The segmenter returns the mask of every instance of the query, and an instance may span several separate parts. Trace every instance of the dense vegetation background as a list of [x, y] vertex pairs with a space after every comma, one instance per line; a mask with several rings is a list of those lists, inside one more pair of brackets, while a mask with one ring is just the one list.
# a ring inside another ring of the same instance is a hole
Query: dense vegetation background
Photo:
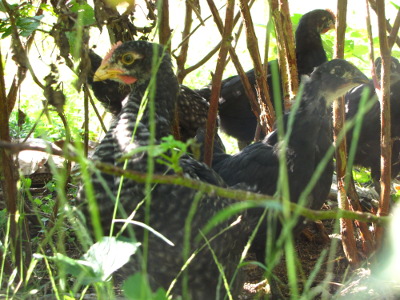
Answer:
[[[110, 117], [91, 95], [86, 80], [89, 69], [88, 50], [92, 49], [103, 57], [112, 44], [119, 40], [144, 39], [165, 44], [169, 42], [179, 80], [192, 88], [199, 88], [212, 81], [220, 46], [221, 36], [206, 1], [163, 1], [164, 9], [161, 14], [161, 1], [73, 0], [69, 1], [10, 1], [0, 0], [1, 67], [0, 71], [0, 112], [0, 140], [9, 142], [37, 138], [56, 144], [66, 151], [71, 143], [78, 148], [81, 157], [73, 160], [83, 163], [91, 141], [98, 142], [104, 136]], [[73, 206], [81, 174], [80, 170], [72, 167], [70, 162], [61, 162], [61, 167], [49, 162], [50, 180], [40, 194], [32, 194], [32, 178], [18, 171], [8, 154], [2, 150], [1, 166], [3, 187], [0, 220], [1, 240], [0, 295], [6, 298], [50, 295], [59, 299], [78, 299], [90, 286], [100, 298], [110, 299], [114, 292], [106, 278], [136, 251], [135, 247], [112, 240], [106, 242], [119, 249], [120, 260], [109, 266], [102, 264], [108, 259], [98, 244], [86, 253], [85, 260], [95, 264], [90, 268], [82, 267], [83, 263], [70, 257], [79, 258], [85, 249], [79, 245], [84, 237], [71, 221]], [[378, 31], [383, 25], [376, 17], [376, 8], [385, 8], [388, 24], [394, 26], [394, 37], [388, 39], [395, 44], [390, 55], [400, 57], [395, 18], [399, 10], [399, 2], [369, 1], [373, 36], [369, 39], [365, 24], [366, 4], [360, 3], [355, 11], [351, 0], [347, 12], [348, 24], [343, 56], [354, 63], [367, 74], [371, 74], [371, 50], [376, 57], [381, 55], [382, 47]], [[257, 39], [251, 41], [259, 44], [261, 58], [267, 61], [279, 57], [274, 22], [269, 11], [276, 1], [248, 1]], [[250, 56], [239, 5], [236, 5], [237, 22], [232, 33], [232, 41], [244, 70], [254, 67]], [[139, 277], [133, 277], [126, 283], [125, 296], [132, 299], [165, 299], [165, 292], [153, 294], [141, 282]], [[302, 14], [308, 10], [324, 8], [323, 3], [288, 1], [291, 19], [294, 29]], [[335, 54], [335, 32], [331, 31], [323, 36], [326, 51], [330, 60]], [[368, 170], [354, 173], [359, 185], [371, 185]], [[233, 64], [228, 61], [222, 78], [237, 74]], [[223, 20], [225, 13], [225, 1], [214, 1]], [[224, 137], [230, 153], [237, 151], [235, 142]], [[336, 11], [337, 3], [329, 0], [330, 9]], [[306, 298], [310, 287], [302, 292]], [[284, 17], [288, 12], [282, 9], [281, 13]], [[392, 193], [393, 200], [400, 195]]]

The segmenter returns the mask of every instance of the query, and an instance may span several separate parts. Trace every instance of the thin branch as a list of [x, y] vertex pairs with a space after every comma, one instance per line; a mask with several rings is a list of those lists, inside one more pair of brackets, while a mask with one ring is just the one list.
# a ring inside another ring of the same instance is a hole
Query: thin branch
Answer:
[[[385, 10], [385, 0], [376, 0], [376, 11], [378, 18], [378, 24], [380, 47], [380, 52], [382, 60], [381, 79], [381, 92], [379, 95], [381, 112], [380, 116], [381, 122], [381, 172], [380, 185], [381, 189], [380, 200], [378, 211], [378, 216], [384, 216], [388, 215], [389, 211], [391, 180], [391, 148], [391, 133], [390, 110], [390, 67], [391, 63], [390, 50], [387, 37]], [[383, 235], [383, 228], [377, 227], [376, 236], [377, 247], [380, 248], [381, 246]]]
[[[280, 199], [272, 196], [256, 193], [244, 190], [220, 187], [204, 182], [177, 175], [165, 175], [153, 174], [151, 183], [178, 185], [201, 191], [210, 196], [217, 196], [228, 198], [239, 201], [253, 201], [257, 202], [272, 201], [281, 201]], [[290, 203], [291, 210], [297, 212], [301, 215], [311, 220], [338, 219], [342, 217], [353, 220], [358, 220], [362, 222], [369, 222], [378, 224], [382, 226], [388, 226], [393, 218], [387, 216], [383, 217], [375, 216], [374, 214], [348, 211], [339, 209], [326, 211], [308, 209], [300, 206], [295, 203]], [[66, 153], [58, 147], [51, 143], [41, 146], [37, 145], [33, 146], [28, 143], [12, 143], [0, 141], [0, 147], [12, 153], [17, 153], [24, 150], [31, 150], [43, 152], [64, 157], [69, 160], [78, 161], [77, 155], [71, 152]], [[123, 176], [126, 178], [131, 179], [139, 183], [145, 183], [147, 179], [146, 173], [123, 169], [110, 164], [97, 161], [93, 161], [93, 166], [104, 173], [116, 176]]]
[[184, 75], [185, 76], [181, 75], [184, 77], [191, 72], [195, 70], [201, 66], [205, 63], [220, 49], [222, 41], [220, 42], [219, 42], [217, 46], [216, 46], [205, 56], [199, 61], [191, 66], [181, 71]]
[[389, 48], [392, 49], [396, 40], [397, 36], [398, 38], [398, 33], [400, 26], [400, 9], [399, 9], [395, 20], [393, 24], [393, 28], [391, 29], [389, 39], [388, 37]]
[[[250, 102], [251, 108], [259, 124], [260, 124], [260, 118], [261, 110], [257, 100], [257, 98], [254, 92], [247, 76], [233, 47], [229, 47], [229, 52], [230, 56], [240, 78], [244, 88], [245, 93]], [[223, 30], [223, 25], [217, 9], [213, 1], [208, 1], [209, 6], [214, 18], [214, 20], [221, 34], [222, 34]], [[262, 126], [262, 129], [265, 130], [265, 126]], [[272, 131], [272, 127], [268, 129]]]
[[159, 43], [166, 46], [168, 53], [172, 52], [171, 51], [171, 42], [170, 44], [171, 36], [171, 30], [169, 22], [169, 1], [167, 0], [161, 0], [161, 5], [157, 5], [161, 8], [161, 13], [159, 16], [160, 24], [158, 30], [159, 28]]
[[[345, 120], [345, 108], [344, 97], [334, 100], [333, 107], [334, 139], [335, 144], [336, 170], [337, 176], [338, 200], [339, 208], [345, 210], [349, 210], [349, 204], [346, 193], [347, 188], [346, 183], [347, 166], [346, 153], [347, 153], [346, 140], [338, 141], [338, 137], [343, 128]], [[354, 235], [354, 228], [353, 223], [350, 219], [341, 218], [340, 222], [343, 250], [351, 266], [358, 266], [360, 262], [356, 247], [356, 243]], [[344, 58], [345, 37], [346, 25], [347, 0], [338, 0], [336, 31], [336, 37], [335, 58]]]
[[289, 109], [291, 105], [291, 99], [297, 94], [298, 88], [298, 76], [297, 67], [294, 38], [289, 8], [287, 0], [276, 0], [270, 1], [272, 15], [275, 26], [275, 30], [277, 37], [277, 44], [279, 51], [278, 56], [281, 73], [281, 76], [283, 84], [285, 109]]
[[208, 119], [206, 129], [206, 137], [204, 151], [204, 161], [207, 165], [211, 166], [213, 155], [213, 147], [215, 131], [215, 126], [217, 121], [218, 107], [218, 103], [220, 92], [221, 87], [222, 77], [225, 67], [225, 62], [227, 57], [228, 51], [231, 46], [231, 41], [233, 25], [234, 4], [234, 0], [227, 0], [226, 14], [225, 19], [225, 25], [223, 31], [222, 38], [222, 42], [215, 71], [212, 82], [212, 86], [210, 100], [210, 105], [208, 113]]
[[369, 53], [371, 69], [372, 78], [376, 89], [380, 89], [380, 84], [377, 78], [376, 73], [375, 66], [374, 62], [375, 62], [374, 54], [374, 50], [373, 39], [371, 23], [370, 12], [368, 1], [369, 0], [366, 0], [366, 25], [368, 37], [369, 45]]
[[[371, 7], [376, 13], [377, 15], [377, 4], [375, 0], [368, 0], [371, 6]], [[386, 25], [386, 29], [388, 33], [391, 33], [392, 29], [392, 27], [390, 23], [387, 19], [385, 19]], [[396, 35], [395, 39], [395, 43], [400, 47], [400, 38]]]
[[107, 129], [103, 121], [102, 117], [99, 112], [94, 102], [92, 95], [91, 95], [87, 86], [87, 84], [84, 84], [83, 89], [84, 93], [87, 93], [92, 107], [97, 117], [104, 132], [107, 132]]
[[261, 125], [264, 129], [264, 131], [272, 131], [275, 121], [275, 114], [273, 106], [270, 99], [269, 89], [267, 84], [266, 75], [263, 68], [259, 50], [258, 45], [258, 41], [255, 32], [250, 12], [249, 7], [246, 0], [240, 0], [240, 8], [244, 22], [246, 31], [247, 45], [253, 63], [257, 85], [257, 92], [261, 99], [260, 99], [259, 103], [261, 111], [260, 117]]
[[177, 72], [178, 82], [182, 84], [184, 77], [182, 77], [183, 72], [182, 74], [181, 70], [184, 70], [187, 59], [189, 46], [189, 38], [191, 27], [193, 21], [192, 16], [192, 10], [193, 12], [191, 1], [186, 1], [185, 20], [184, 24], [184, 28], [182, 32], [182, 38], [181, 49], [179, 54], [176, 58], [177, 68]]

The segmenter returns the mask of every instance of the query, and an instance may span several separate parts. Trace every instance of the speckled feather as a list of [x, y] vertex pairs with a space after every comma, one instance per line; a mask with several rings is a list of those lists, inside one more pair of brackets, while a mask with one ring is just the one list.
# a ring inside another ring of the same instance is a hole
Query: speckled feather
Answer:
[[[169, 246], [153, 235], [149, 234], [148, 272], [150, 281], [154, 289], [161, 286], [167, 289], [184, 264], [182, 257], [185, 222], [198, 192], [181, 186], [157, 184], [152, 188], [150, 210], [149, 225], [172, 241], [175, 246]], [[124, 163], [118, 161], [124, 154], [141, 145], [147, 145], [150, 137], [147, 112], [139, 123], [133, 143], [131, 143], [132, 133], [141, 99], [148, 82], [141, 79], [138, 85], [133, 85], [131, 94], [123, 103], [122, 109], [94, 154], [94, 159], [123, 168]], [[157, 84], [155, 100], [156, 116], [155, 114], [157, 143], [162, 136], [169, 134], [172, 121], [176, 98], [179, 87], [172, 70], [169, 57], [165, 55], [157, 75]], [[245, 244], [257, 220], [257, 216], [251, 216], [244, 212], [241, 216], [243, 220], [211, 242], [212, 247], [221, 263], [228, 278], [232, 276]], [[192, 299], [215, 299], [219, 272], [209, 251], [205, 249], [198, 254], [188, 269], [189, 279], [188, 285]], [[197, 212], [194, 217], [191, 228], [190, 253], [204, 243], [194, 243], [194, 239], [214, 214], [231, 204], [232, 200], [203, 195], [198, 203]], [[203, 164], [185, 156], [180, 162], [185, 177], [201, 180], [218, 185], [224, 185], [223, 180], [213, 171]], [[120, 197], [121, 205], [129, 215], [145, 197], [145, 186], [134, 181], [125, 179]], [[92, 178], [97, 200], [100, 208], [101, 220], [104, 229], [109, 229], [111, 222], [111, 215], [114, 205], [107, 195], [98, 178], [94, 174]], [[137, 69], [148, 70], [151, 65], [152, 43], [137, 41], [124, 44], [116, 49], [113, 55], [117, 56], [125, 51], [137, 51], [146, 57], [138, 63]], [[128, 159], [127, 169], [147, 172], [147, 154], [139, 153]], [[116, 195], [121, 177], [106, 175], [105, 179], [109, 189]], [[132, 260], [124, 269], [124, 274], [131, 273], [140, 268], [140, 262], [136, 254]], [[155, 172], [156, 174], [170, 173], [165, 165], [155, 162]], [[211, 236], [227, 226], [232, 220], [217, 225], [207, 237]], [[144, 221], [144, 206], [136, 211], [135, 220]], [[138, 240], [142, 240], [144, 230], [135, 226], [135, 233]], [[181, 285], [179, 280], [172, 294], [177, 295], [181, 294]], [[240, 276], [238, 276], [236, 286], [240, 287]], [[137, 72], [135, 76], [143, 76]]]
[[[205, 128], [208, 116], [209, 103], [205, 99], [185, 85], [180, 85], [179, 95], [177, 101], [177, 106], [181, 139], [184, 141], [195, 137], [196, 133], [199, 128]], [[91, 61], [92, 71], [88, 78], [88, 82], [92, 88], [95, 96], [105, 108], [116, 117], [121, 110], [123, 99], [130, 93], [131, 89], [129, 85], [124, 85], [112, 80], [93, 82], [93, 75], [94, 73], [102, 63], [101, 57], [91, 50], [89, 53], [89, 57]]]

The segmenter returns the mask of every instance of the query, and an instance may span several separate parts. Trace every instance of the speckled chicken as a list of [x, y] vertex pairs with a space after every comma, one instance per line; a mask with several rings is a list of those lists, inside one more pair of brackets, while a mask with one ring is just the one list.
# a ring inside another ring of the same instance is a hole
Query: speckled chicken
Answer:
[[[186, 141], [190, 138], [195, 137], [196, 133], [199, 128], [204, 128], [207, 121], [209, 105], [207, 101], [196, 92], [184, 85], [180, 85], [179, 94], [177, 102], [178, 119], [179, 123], [180, 135], [181, 140]], [[122, 100], [130, 93], [131, 89], [130, 84], [125, 82], [119, 82], [111, 80], [97, 81], [93, 81], [94, 72], [99, 68], [102, 58], [93, 51], [89, 51], [89, 57], [91, 61], [92, 71], [88, 78], [88, 82], [92, 88], [93, 92], [96, 97], [105, 108], [115, 116], [121, 111], [122, 105]], [[216, 138], [219, 139], [218, 135]]]
[[[101, 65], [94, 75], [95, 81], [109, 79], [129, 84], [131, 88], [130, 95], [123, 100], [121, 109], [103, 140], [94, 152], [93, 159], [119, 167], [124, 167], [125, 162], [120, 160], [122, 156], [139, 147], [148, 145], [150, 138], [149, 110], [147, 108], [139, 122], [138, 117], [138, 110], [146, 89], [151, 80], [154, 52], [158, 53], [156, 57], [161, 61], [156, 77], [154, 102], [155, 108], [155, 144], [159, 143], [161, 138], [170, 134], [179, 87], [177, 80], [173, 72], [170, 58], [159, 45], [143, 41], [134, 41], [116, 45], [105, 57]], [[183, 257], [186, 237], [190, 255], [205, 243], [203, 238], [200, 242], [194, 242], [200, 231], [215, 214], [235, 202], [234, 201], [216, 196], [212, 196], [178, 185], [156, 184], [152, 186], [150, 195], [146, 195], [145, 185], [132, 180], [124, 179], [120, 196], [120, 206], [129, 214], [136, 209], [134, 220], [144, 222], [173, 242], [174, 246], [167, 245], [161, 239], [150, 233], [147, 247], [148, 253], [147, 270], [152, 288], [162, 287], [167, 289], [178, 274], [186, 261]], [[229, 281], [232, 277], [244, 246], [258, 218], [257, 213], [248, 214], [245, 210], [241, 215], [241, 221], [211, 241], [210, 238], [234, 221], [236, 217], [218, 224], [206, 236]], [[188, 289], [191, 299], [216, 299], [219, 271], [207, 246], [198, 253], [187, 269], [188, 275]], [[100, 210], [101, 224], [105, 230], [110, 228], [114, 203], [101, 182], [105, 182], [109, 191], [116, 196], [120, 183], [121, 177], [103, 174], [103, 180], [94, 173], [91, 178]], [[224, 181], [212, 170], [205, 165], [189, 157], [180, 158], [181, 176], [206, 182], [225, 187]], [[130, 155], [126, 162], [126, 169], [147, 173], [149, 156], [144, 151]], [[155, 158], [154, 174], [176, 174], [172, 170]], [[140, 269], [141, 263], [136, 254], [133, 260], [123, 269], [132, 273]], [[240, 270], [231, 289], [235, 300], [242, 283]], [[178, 280], [172, 292], [175, 297], [182, 294], [181, 276]], [[140, 227], [133, 227], [138, 241], [143, 241], [144, 230]], [[148, 203], [148, 210], [146, 213], [146, 204], [139, 206], [145, 198]], [[134, 128], [137, 121], [137, 128], [133, 137]], [[219, 295], [225, 294], [223, 288]], [[89, 216], [87, 208], [84, 213]]]
[[[257, 121], [252, 111], [241, 80], [239, 76], [235, 75], [223, 80], [220, 93], [219, 106], [220, 127], [225, 133], [238, 139], [240, 149], [250, 143], [254, 137], [257, 125]], [[317, 9], [303, 15], [299, 22], [295, 36], [297, 65], [299, 77], [311, 73], [313, 69], [328, 60], [322, 42], [321, 35], [329, 30], [334, 28], [335, 21], [335, 17], [332, 12], [327, 10]], [[267, 80], [270, 92], [271, 99], [273, 99], [273, 90], [271, 70], [271, 62], [269, 62]], [[256, 94], [255, 87], [256, 83], [254, 69], [245, 72]], [[208, 100], [211, 94], [211, 86], [207, 86], [196, 91]]]

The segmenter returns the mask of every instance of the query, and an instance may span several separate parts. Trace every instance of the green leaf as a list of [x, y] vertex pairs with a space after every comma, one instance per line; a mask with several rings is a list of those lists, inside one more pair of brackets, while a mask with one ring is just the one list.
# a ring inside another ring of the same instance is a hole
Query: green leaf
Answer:
[[104, 237], [101, 241], [96, 243], [90, 247], [90, 249], [83, 255], [83, 259], [92, 265], [96, 274], [101, 277], [102, 281], [106, 280], [112, 273], [120, 268], [128, 262], [130, 258], [137, 250], [140, 245], [138, 242], [134, 243], [126, 241], [122, 239], [117, 239], [114, 237]]
[[400, 6], [391, 1], [390, 4], [392, 4], [398, 11], [400, 8]]
[[82, 259], [73, 259], [57, 252], [53, 257], [49, 257], [39, 254], [34, 255], [35, 258], [40, 259], [46, 258], [62, 265], [66, 268], [66, 272], [82, 280], [82, 283], [86, 285], [96, 282], [106, 281], [112, 273], [120, 268], [128, 262], [130, 258], [136, 251], [140, 244], [141, 243], [134, 243], [114, 238], [116, 237], [104, 237], [101, 241], [92, 245], [88, 251], [83, 255]]
[[11, 35], [12, 31], [11, 25], [10, 27], [7, 27], [3, 32], [5, 33], [3, 33], [1, 38], [3, 39]]
[[29, 17], [21, 18], [17, 19], [16, 26], [21, 30], [20, 35], [26, 37], [32, 34], [40, 25], [40, 21], [44, 16], [45, 15], [41, 15], [39, 16]]
[[[6, 10], [2, 0], [0, 0], [0, 11], [2, 12], [6, 12]], [[16, 4], [8, 4], [11, 10], [13, 10], [19, 6]]]
[[361, 183], [367, 183], [372, 181], [372, 179], [370, 173], [370, 172], [365, 169], [353, 169], [353, 177], [356, 182]]
[[127, 299], [134, 300], [168, 300], [166, 293], [164, 289], [160, 288], [153, 294], [150, 287], [146, 276], [145, 276], [140, 273], [137, 273], [131, 276], [124, 282], [123, 286], [123, 290], [125, 295]]
[[87, 3], [83, 4], [75, 3], [77, 2], [73, 1], [73, 4], [70, 11], [78, 13], [78, 19], [80, 23], [80, 25], [86, 26], [91, 25], [95, 23], [94, 9], [88, 4]]

